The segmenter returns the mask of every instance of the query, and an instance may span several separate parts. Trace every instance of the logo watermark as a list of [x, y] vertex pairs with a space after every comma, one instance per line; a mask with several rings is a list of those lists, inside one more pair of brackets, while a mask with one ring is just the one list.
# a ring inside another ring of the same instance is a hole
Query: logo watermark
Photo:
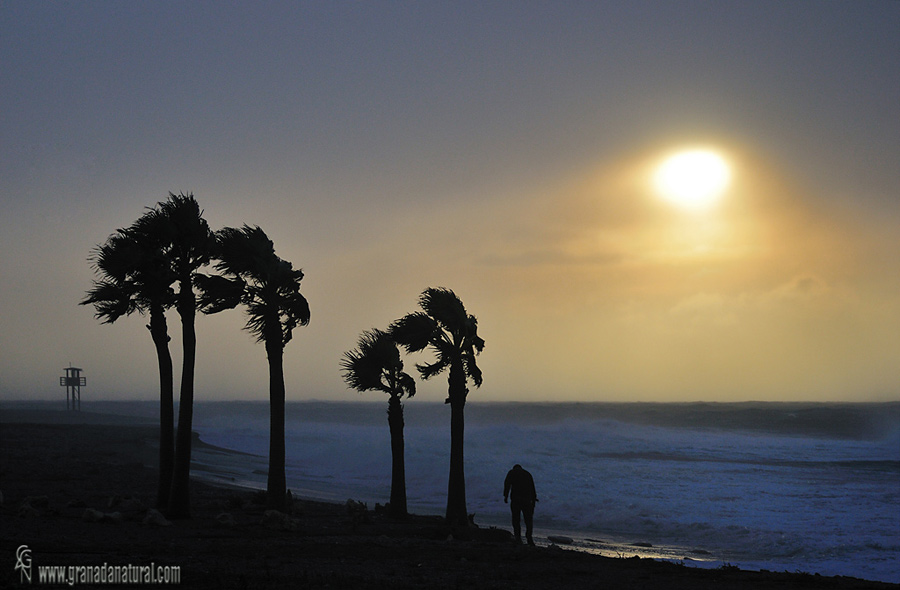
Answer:
[[31, 568], [32, 564], [31, 555], [31, 551], [27, 545], [21, 545], [16, 552], [16, 561], [15, 570], [20, 571], [20, 583], [32, 583], [31, 575], [32, 576]]
[[[91, 585], [118, 584], [145, 585], [180, 584], [181, 580], [181, 566], [161, 566], [152, 562], [148, 565], [112, 565], [105, 562], [101, 565], [37, 565], [37, 584], [66, 584], [70, 586], [87, 584]], [[16, 563], [14, 569], [20, 573], [20, 583], [25, 584], [33, 584], [33, 565], [30, 548], [26, 545], [21, 545], [16, 552]]]

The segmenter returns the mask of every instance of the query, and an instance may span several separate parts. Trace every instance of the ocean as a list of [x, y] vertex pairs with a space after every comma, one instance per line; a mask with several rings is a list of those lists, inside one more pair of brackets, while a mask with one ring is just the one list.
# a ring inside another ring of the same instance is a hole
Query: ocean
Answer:
[[[727, 564], [744, 568], [850, 576], [900, 583], [900, 404], [802, 404], [798, 403], [576, 404], [479, 403], [474, 397], [466, 406], [465, 460], [468, 510], [479, 525], [511, 528], [502, 495], [505, 472], [518, 462], [534, 475], [539, 499], [535, 515], [535, 535], [542, 539], [553, 533], [574, 538], [573, 547], [608, 555], [664, 557], [707, 568]], [[389, 499], [391, 463], [386, 398], [383, 403], [299, 402], [286, 406], [287, 484], [296, 495], [342, 502], [350, 498], [373, 505]], [[444, 514], [449, 466], [449, 406], [412, 400], [404, 405], [408, 504], [412, 512]], [[231, 475], [236, 483], [264, 488], [268, 437], [268, 406], [264, 402], [197, 403], [194, 427], [209, 444], [260, 455], [252, 471], [245, 466]]]
[[[816, 573], [900, 583], [900, 402], [875, 404], [739, 403], [735, 404], [483, 403], [474, 394], [466, 408], [465, 459], [468, 509], [479, 525], [510, 528], [508, 507], [502, 497], [504, 476], [518, 462], [533, 474], [539, 498], [534, 518], [537, 544], [547, 544], [547, 535], [564, 535], [575, 540], [569, 548], [616, 557], [642, 556], [669, 559], [694, 567], [738, 566], [744, 569]], [[389, 500], [391, 464], [386, 395], [381, 402], [288, 402], [286, 413], [287, 482], [295, 496], [341, 502], [352, 499], [374, 506]], [[197, 447], [193, 455], [195, 476], [261, 489], [265, 487], [268, 445], [268, 402], [197, 402], [193, 426], [205, 443], [247, 453], [238, 456]], [[410, 511], [423, 514], [444, 514], [449, 466], [449, 406], [414, 399], [404, 405], [407, 488]], [[93, 402], [82, 407], [86, 411], [157, 417], [157, 402]]]

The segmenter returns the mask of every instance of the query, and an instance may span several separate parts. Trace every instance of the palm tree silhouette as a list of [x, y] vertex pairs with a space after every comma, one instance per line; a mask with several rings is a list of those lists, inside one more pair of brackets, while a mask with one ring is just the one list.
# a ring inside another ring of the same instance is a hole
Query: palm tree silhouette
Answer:
[[178, 425], [175, 440], [175, 457], [168, 511], [169, 518], [190, 518], [190, 495], [189, 490], [192, 429], [193, 394], [196, 347], [195, 321], [198, 302], [194, 287], [200, 269], [209, 263], [215, 240], [214, 236], [203, 216], [203, 212], [192, 194], [169, 194], [169, 200], [159, 203], [135, 223], [134, 229], [140, 233], [153, 236], [161, 242], [166, 260], [178, 286], [175, 296], [175, 307], [181, 319], [182, 331], [183, 361], [181, 379]]
[[420, 295], [419, 304], [423, 311], [409, 314], [391, 324], [390, 332], [394, 340], [409, 352], [418, 352], [430, 347], [437, 359], [429, 364], [416, 364], [422, 378], [427, 380], [449, 368], [447, 403], [451, 406], [451, 446], [446, 521], [455, 526], [469, 526], [466, 506], [464, 464], [464, 409], [468, 392], [467, 379], [471, 379], [477, 388], [482, 385], [482, 374], [476, 363], [475, 357], [484, 349], [484, 340], [477, 335], [477, 319], [472, 315], [468, 314], [462, 302], [454, 292], [445, 288], [428, 288]]
[[198, 282], [205, 293], [201, 299], [205, 313], [214, 313], [244, 303], [248, 318], [245, 328], [265, 345], [269, 368], [270, 420], [269, 466], [267, 484], [267, 503], [270, 508], [284, 511], [286, 507], [285, 448], [284, 432], [285, 410], [285, 388], [283, 366], [283, 353], [285, 345], [291, 340], [294, 327], [307, 325], [311, 317], [308, 303], [299, 290], [304, 273], [275, 254], [273, 243], [261, 228], [246, 225], [241, 228], [225, 228], [216, 233], [217, 246], [215, 267], [225, 275], [201, 277]]
[[407, 500], [405, 478], [404, 439], [404, 424], [402, 398], [404, 394], [409, 398], [415, 395], [416, 388], [414, 379], [404, 371], [399, 349], [389, 333], [376, 329], [361, 333], [357, 349], [345, 353], [341, 363], [347, 385], [359, 391], [379, 390], [389, 394], [388, 409], [388, 419], [391, 439], [392, 459], [392, 478], [390, 498], [390, 516], [401, 519], [407, 517]]
[[157, 506], [163, 509], [167, 508], [172, 478], [174, 455], [173, 367], [168, 343], [169, 339], [165, 311], [174, 305], [174, 292], [171, 287], [175, 279], [167, 262], [162, 243], [156, 236], [137, 231], [134, 227], [119, 230], [97, 247], [89, 259], [99, 279], [95, 281], [80, 305], [93, 305], [96, 311], [95, 317], [106, 323], [113, 323], [123, 316], [136, 312], [149, 315], [149, 330], [156, 349], [159, 370], [160, 408], [159, 474], [157, 494]]

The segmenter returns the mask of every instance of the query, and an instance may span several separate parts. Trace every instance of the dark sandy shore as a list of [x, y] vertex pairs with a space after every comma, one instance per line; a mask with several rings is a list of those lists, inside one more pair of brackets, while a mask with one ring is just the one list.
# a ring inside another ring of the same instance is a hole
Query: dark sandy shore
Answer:
[[155, 427], [137, 420], [126, 423], [115, 417], [91, 417], [87, 421], [5, 411], [0, 419], [0, 587], [19, 588], [21, 573], [15, 570], [17, 548], [26, 544], [31, 551], [35, 585], [38, 565], [111, 566], [180, 566], [180, 585], [193, 588], [549, 588], [757, 589], [762, 588], [900, 588], [900, 585], [807, 574], [741, 571], [735, 568], [703, 569], [640, 558], [608, 558], [554, 548], [515, 546], [507, 534], [493, 529], [450, 531], [437, 516], [417, 516], [399, 524], [371, 511], [352, 510], [345, 505], [296, 500], [293, 515], [266, 514], [256, 492], [216, 487], [196, 480], [192, 485], [193, 518], [168, 525], [144, 524], [155, 493]]

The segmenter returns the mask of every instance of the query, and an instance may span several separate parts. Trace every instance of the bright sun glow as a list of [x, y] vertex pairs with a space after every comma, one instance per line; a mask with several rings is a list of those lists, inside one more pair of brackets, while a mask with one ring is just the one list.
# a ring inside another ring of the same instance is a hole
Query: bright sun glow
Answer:
[[729, 166], [722, 157], [713, 151], [701, 149], [678, 152], [664, 160], [657, 169], [654, 176], [654, 183], [661, 196], [676, 205], [691, 209], [702, 209], [712, 204], [722, 195], [730, 180]]

